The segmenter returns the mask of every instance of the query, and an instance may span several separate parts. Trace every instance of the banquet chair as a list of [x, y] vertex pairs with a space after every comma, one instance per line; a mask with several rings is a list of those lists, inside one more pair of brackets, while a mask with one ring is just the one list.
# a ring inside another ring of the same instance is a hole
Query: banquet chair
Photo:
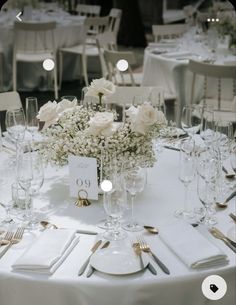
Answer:
[[[203, 95], [198, 102], [204, 106], [214, 108], [212, 109], [216, 111], [227, 112], [232, 112], [233, 104], [232, 100], [230, 100], [222, 99], [222, 79], [227, 79], [227, 84], [230, 84], [230, 79], [232, 83], [232, 99], [236, 94], [236, 68], [235, 64], [229, 65], [218, 65], [200, 62], [198, 61], [190, 60], [189, 63], [188, 68], [193, 74], [191, 88], [190, 103], [193, 103], [195, 98], [194, 91], [196, 84], [197, 77], [201, 76], [204, 78]], [[217, 84], [217, 97], [208, 96], [208, 82], [209, 78], [214, 79], [214, 83]], [[232, 117], [232, 121], [236, 121], [236, 117]]]
[[12, 92], [4, 92], [0, 93], [0, 111], [6, 111], [12, 109], [17, 109], [22, 108], [22, 105], [20, 97], [18, 92], [14, 91], [10, 91]]
[[82, 4], [78, 4], [76, 7], [76, 11], [79, 16], [93, 17], [98, 16], [100, 15], [101, 7], [100, 5], [92, 5]]
[[165, 38], [174, 38], [182, 36], [186, 31], [187, 29], [187, 25], [185, 24], [175, 24], [171, 25], [152, 25], [152, 33], [154, 37], [154, 41], [157, 42], [162, 39]]
[[[140, 86], [140, 85], [142, 81], [142, 73], [133, 73], [131, 66], [132, 65], [136, 64], [136, 61], [134, 53], [129, 51], [114, 51], [104, 50], [104, 57], [106, 66], [108, 73], [108, 79], [118, 86]], [[128, 62], [127, 69], [124, 70], [126, 71], [120, 71], [122, 70], [117, 68], [117, 64], [122, 60], [124, 60]]]
[[0, 51], [0, 91], [3, 91], [3, 54], [1, 48]]
[[116, 40], [117, 43], [117, 38], [119, 30], [122, 13], [122, 10], [116, 8], [112, 8], [109, 13], [109, 30], [113, 33]]
[[14, 27], [14, 37], [13, 60], [13, 90], [17, 91], [17, 62], [34, 63], [38, 63], [42, 62], [46, 59], [52, 59], [56, 65], [53, 70], [54, 84], [54, 90], [55, 98], [58, 99], [57, 69], [56, 51], [55, 46], [54, 35], [54, 31], [56, 27], [56, 22], [35, 23], [23, 22], [15, 22]]
[[116, 51], [117, 49], [116, 39], [114, 33], [109, 30], [97, 35], [96, 36], [96, 40], [99, 53], [100, 62], [101, 66], [102, 72], [103, 77], [107, 79], [108, 77], [108, 72], [105, 61], [104, 56], [104, 50], [107, 50]]
[[[85, 19], [84, 27], [85, 25], [85, 35], [84, 42], [81, 44], [69, 47], [62, 48], [59, 50], [60, 72], [59, 81], [61, 87], [62, 80], [63, 64], [63, 53], [68, 53], [78, 55], [81, 57], [82, 70], [82, 74], [85, 82], [85, 85], [88, 86], [88, 81], [87, 58], [90, 57], [99, 56], [99, 53], [98, 48], [96, 44], [96, 38], [95, 40], [96, 35], [92, 36], [89, 30], [92, 28], [96, 29], [97, 32], [100, 33], [104, 32], [107, 28], [108, 24], [108, 17], [89, 17]], [[91, 37], [93, 37], [95, 44], [91, 43]]]

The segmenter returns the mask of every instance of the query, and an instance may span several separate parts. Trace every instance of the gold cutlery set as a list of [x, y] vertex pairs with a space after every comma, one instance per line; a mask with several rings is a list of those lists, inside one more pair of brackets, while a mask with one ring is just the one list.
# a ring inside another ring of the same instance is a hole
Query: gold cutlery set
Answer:
[[24, 227], [19, 227], [16, 231], [15, 233], [8, 231], [6, 232], [4, 237], [0, 241], [0, 247], [1, 247], [5, 246], [1, 252], [0, 253], [0, 258], [2, 258], [5, 254], [13, 245], [18, 243], [22, 240], [24, 232]]

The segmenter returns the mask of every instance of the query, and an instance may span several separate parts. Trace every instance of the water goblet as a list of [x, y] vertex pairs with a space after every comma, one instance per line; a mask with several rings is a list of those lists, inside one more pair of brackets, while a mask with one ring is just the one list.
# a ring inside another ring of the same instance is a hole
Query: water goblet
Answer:
[[124, 182], [126, 191], [130, 194], [131, 200], [131, 220], [123, 225], [123, 229], [134, 232], [143, 230], [143, 226], [136, 221], [134, 215], [134, 201], [137, 194], [143, 191], [146, 184], [146, 169], [139, 166], [137, 166], [131, 167], [130, 163], [128, 167], [124, 167]]

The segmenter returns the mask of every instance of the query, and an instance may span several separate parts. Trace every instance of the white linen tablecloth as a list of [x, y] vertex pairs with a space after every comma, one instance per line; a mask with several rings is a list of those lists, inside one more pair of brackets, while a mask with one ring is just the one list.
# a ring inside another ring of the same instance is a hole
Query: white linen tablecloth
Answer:
[[[90, 248], [99, 237], [86, 235], [81, 235], [78, 244], [60, 267], [51, 276], [18, 272], [13, 272], [11, 266], [40, 233], [35, 231], [25, 234], [22, 242], [12, 247], [0, 261], [0, 305], [43, 305], [47, 304], [56, 305], [102, 305], [106, 304], [121, 305], [203, 305], [212, 303], [204, 297], [201, 291], [201, 284], [207, 275], [218, 274], [226, 280], [228, 287], [225, 297], [217, 302], [218, 305], [230, 305], [234, 303], [236, 297], [235, 292], [236, 281], [235, 274], [235, 254], [220, 241], [208, 236], [222, 251], [228, 255], [229, 265], [203, 270], [193, 270], [188, 268], [167, 246], [158, 235], [150, 235], [144, 232], [141, 233], [150, 245], [154, 252], [168, 267], [171, 274], [166, 276], [154, 262], [158, 275], [154, 276], [147, 271], [125, 276], [114, 276], [95, 272], [91, 278], [87, 278], [83, 275], [79, 277], [76, 274], [90, 252]], [[154, 168], [148, 169], [147, 184], [145, 191], [137, 197], [134, 208], [135, 217], [145, 224], [160, 227], [175, 220], [173, 214], [176, 209], [183, 207], [184, 193], [184, 187], [178, 179], [178, 162], [179, 152], [164, 150]], [[45, 180], [39, 195], [34, 198], [34, 206], [44, 219], [48, 218], [60, 227], [100, 230], [95, 226], [100, 220], [106, 218], [102, 205], [102, 200], [84, 208], [77, 208], [74, 204], [74, 199], [69, 197], [68, 174], [68, 167], [61, 168], [48, 166], [45, 172]], [[10, 184], [12, 180], [11, 175], [7, 175], [7, 169], [6, 154], [2, 152], [0, 156], [0, 163], [1, 177], [6, 177], [5, 182], [1, 184], [0, 203], [11, 199]], [[225, 233], [235, 225], [228, 215], [231, 211], [235, 211], [235, 199], [230, 202], [229, 209], [217, 211], [218, 222], [217, 227]], [[189, 197], [193, 206], [201, 207], [197, 194], [196, 181], [191, 184]], [[197, 229], [207, 234], [202, 227]], [[128, 241], [119, 241], [121, 246]], [[128, 217], [128, 210], [125, 216]]]

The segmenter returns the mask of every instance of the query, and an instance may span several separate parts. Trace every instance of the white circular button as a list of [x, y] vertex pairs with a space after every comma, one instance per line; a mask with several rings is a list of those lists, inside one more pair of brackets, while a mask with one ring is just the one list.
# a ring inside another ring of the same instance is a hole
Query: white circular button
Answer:
[[123, 72], [127, 70], [129, 65], [128, 66], [128, 62], [126, 60], [122, 59], [118, 61], [116, 65], [116, 66], [118, 70]]
[[212, 275], [207, 277], [206, 277], [202, 283], [202, 291], [205, 297], [210, 300], [218, 300], [222, 298], [223, 298], [226, 293], [227, 289], [227, 285], [225, 280], [221, 277], [217, 275]]
[[46, 71], [50, 71], [54, 69], [55, 64], [53, 60], [51, 59], [45, 59], [43, 62], [43, 67]]
[[101, 184], [101, 189], [105, 192], [110, 192], [112, 189], [112, 182], [109, 180], [103, 180]]

